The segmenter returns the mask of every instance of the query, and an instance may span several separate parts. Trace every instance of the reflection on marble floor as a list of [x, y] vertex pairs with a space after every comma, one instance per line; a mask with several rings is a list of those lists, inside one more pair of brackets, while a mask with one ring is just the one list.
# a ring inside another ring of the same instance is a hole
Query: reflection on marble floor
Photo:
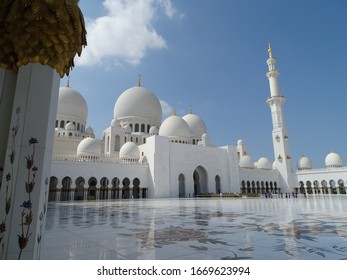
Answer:
[[184, 199], [156, 199], [63, 203], [49, 203], [47, 215], [46, 227], [41, 250], [41, 259], [86, 259], [95, 260], [99, 259], [160, 260], [178, 259], [189, 260], [247, 259], [264, 260], [270, 259], [287, 260], [330, 260], [347, 259], [347, 196], [321, 196], [295, 199], [278, 198], [268, 199], [264, 198]]

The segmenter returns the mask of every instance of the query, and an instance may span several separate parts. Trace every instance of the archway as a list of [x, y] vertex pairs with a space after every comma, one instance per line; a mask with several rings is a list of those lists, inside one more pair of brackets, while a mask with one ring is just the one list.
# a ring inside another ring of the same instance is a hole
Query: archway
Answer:
[[122, 197], [124, 199], [129, 199], [130, 197], [130, 182], [129, 177], [128, 179], [127, 177], [123, 179], [122, 184], [123, 184]]
[[194, 187], [194, 194], [195, 196], [200, 194], [203, 193], [208, 193], [207, 173], [207, 172], [202, 166], [198, 166], [194, 171], [193, 173]]
[[74, 199], [77, 200], [84, 200], [84, 187], [85, 181], [83, 177], [78, 177], [75, 182], [76, 187], [75, 191], [75, 195]]
[[304, 183], [305, 182], [301, 181], [299, 183], [299, 190], [301, 194], [306, 193], [305, 186], [304, 188]]
[[117, 177], [116, 177], [112, 179], [111, 184], [112, 184], [111, 197], [113, 199], [119, 199], [120, 197], [119, 193], [120, 191], [119, 187], [120, 181]]
[[72, 179], [69, 177], [64, 177], [62, 181], [62, 187], [60, 200], [62, 201], [66, 201], [70, 200], [70, 188], [72, 183]]
[[105, 177], [103, 177], [100, 181], [100, 198], [98, 199], [103, 200], [108, 198], [108, 186], [109, 180]]
[[95, 177], [91, 177], [88, 181], [88, 200], [95, 200], [96, 198], [96, 189], [97, 181]]
[[331, 189], [331, 194], [337, 194], [336, 186], [336, 182], [334, 180], [330, 180], [329, 183], [329, 185]]
[[307, 191], [308, 194], [312, 194], [312, 185], [311, 181], [307, 181], [306, 183]]
[[246, 184], [244, 180], [242, 180], [241, 185], [241, 193], [244, 194], [246, 193]]
[[323, 194], [328, 194], [327, 183], [327, 181], [326, 180], [322, 180], [321, 182], [322, 190]]
[[117, 135], [115, 137], [115, 151], [119, 151], [120, 149], [120, 137], [121, 136]]
[[57, 190], [58, 180], [56, 177], [52, 176], [51, 178], [50, 176], [49, 193], [48, 201], [56, 201], [56, 194]]
[[338, 182], [338, 190], [340, 194], [346, 194], [346, 192], [344, 182], [342, 179], [339, 179]]
[[215, 178], [215, 190], [217, 194], [222, 193], [221, 184], [221, 180], [219, 175], [216, 175]]
[[136, 177], [133, 181], [133, 198], [136, 199], [140, 198], [140, 180], [137, 178]]
[[320, 193], [319, 187], [319, 183], [316, 179], [313, 183], [314, 189], [314, 193], [316, 194]]
[[182, 174], [181, 173], [178, 177], [178, 189], [179, 197], [184, 197], [186, 196], [185, 191], [185, 176]]

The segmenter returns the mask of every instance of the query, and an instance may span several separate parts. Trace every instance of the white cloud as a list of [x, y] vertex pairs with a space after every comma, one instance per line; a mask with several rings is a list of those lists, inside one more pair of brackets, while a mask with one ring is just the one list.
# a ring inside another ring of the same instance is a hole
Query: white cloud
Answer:
[[163, 13], [167, 18], [172, 18], [178, 13], [172, 4], [170, 0], [104, 0], [102, 4], [107, 11], [106, 15], [93, 19], [86, 19], [87, 34], [88, 46], [83, 50], [81, 58], [76, 58], [76, 64], [89, 66], [99, 64], [109, 65], [112, 64], [118, 64], [124, 62], [135, 65], [140, 63], [149, 49], [162, 49], [167, 47], [165, 40], [153, 27], [153, 23], [158, 14]]
[[163, 115], [163, 119], [164, 119], [171, 115], [173, 111], [173, 109], [166, 101], [162, 100], [160, 100], [160, 102], [162, 109]]

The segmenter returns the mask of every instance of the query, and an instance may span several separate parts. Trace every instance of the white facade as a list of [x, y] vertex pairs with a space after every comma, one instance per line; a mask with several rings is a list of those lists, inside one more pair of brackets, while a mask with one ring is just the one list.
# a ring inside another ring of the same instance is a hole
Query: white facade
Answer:
[[241, 139], [233, 146], [215, 147], [207, 134], [208, 129], [202, 119], [191, 111], [182, 118], [174, 113], [162, 121], [162, 108], [156, 95], [141, 85], [139, 80], [137, 87], [131, 87], [120, 95], [114, 107], [114, 116], [109, 127], [104, 130], [103, 139], [97, 140], [92, 129], [86, 128], [88, 108], [81, 94], [67, 86], [60, 89], [50, 181], [49, 200], [85, 200], [141, 198], [169, 198], [220, 195], [227, 196], [240, 195], [257, 196], [267, 193], [275, 193], [342, 194], [346, 194], [347, 169], [339, 155], [332, 152], [326, 156], [326, 169], [313, 169], [310, 159], [304, 156], [297, 161], [297, 171], [292, 171], [289, 140], [283, 108], [285, 99], [280, 93], [276, 60], [272, 55], [272, 50], [269, 46], [269, 57], [267, 61], [270, 96], [267, 100], [272, 116], [274, 157], [271, 161], [263, 156], [255, 162]]

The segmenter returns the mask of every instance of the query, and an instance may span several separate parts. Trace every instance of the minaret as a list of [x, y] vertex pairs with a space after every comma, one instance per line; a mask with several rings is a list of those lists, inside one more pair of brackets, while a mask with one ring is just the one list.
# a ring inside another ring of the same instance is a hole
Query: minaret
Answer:
[[276, 67], [276, 60], [272, 54], [272, 49], [269, 43], [268, 54], [269, 52], [269, 57], [267, 61], [268, 68], [269, 70], [266, 75], [269, 80], [270, 90], [270, 96], [266, 101], [271, 109], [273, 129], [272, 132], [273, 143], [275, 160], [277, 169], [280, 173], [282, 177], [283, 181], [280, 187], [282, 192], [288, 191], [292, 191], [291, 177], [292, 170], [291, 165], [291, 160], [289, 144], [288, 139], [288, 135], [286, 127], [283, 108], [284, 104], [286, 98], [280, 94], [279, 83], [278, 78], [280, 73]]

